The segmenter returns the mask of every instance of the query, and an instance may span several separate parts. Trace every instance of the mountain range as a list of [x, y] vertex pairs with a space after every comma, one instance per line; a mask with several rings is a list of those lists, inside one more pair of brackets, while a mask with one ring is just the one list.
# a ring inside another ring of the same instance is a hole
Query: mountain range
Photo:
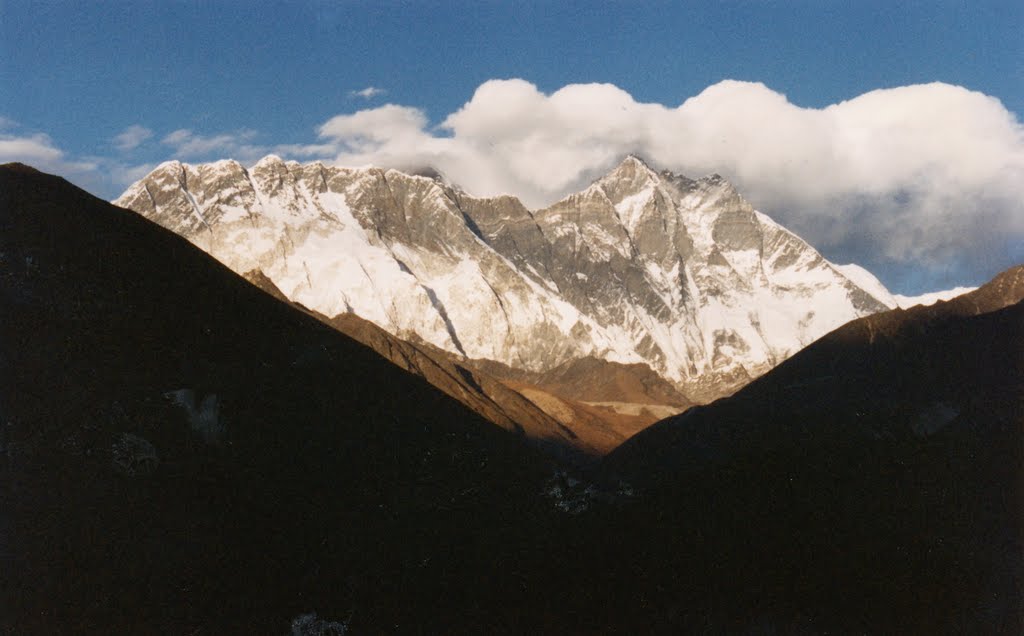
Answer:
[[346, 169], [315, 163], [302, 165], [269, 155], [248, 169], [232, 160], [194, 166], [177, 162], [164, 163], [114, 201], [182, 235], [240, 274], [258, 271], [290, 299], [329, 318], [352, 313], [402, 339], [425, 343], [470, 361], [493, 361], [522, 372], [539, 374], [589, 358], [627, 365], [644, 365], [679, 390], [678, 403], [705, 403], [734, 391], [827, 332], [852, 319], [895, 306], [884, 287], [865, 271], [858, 270], [859, 283], [800, 239], [755, 210], [728, 182], [716, 175], [696, 180], [653, 169], [633, 155], [585, 190], [544, 209], [531, 211], [513, 197], [475, 198], [435, 177], [372, 168]]
[[[1023, 625], [1024, 267], [954, 300], [902, 311], [857, 271], [831, 265], [800, 240], [754, 211], [721, 178], [690, 180], [653, 170], [631, 157], [603, 180], [544, 211], [527, 211], [511, 199], [477, 200], [434, 178], [373, 169], [348, 170], [265, 160], [248, 171], [230, 162], [194, 167], [167, 163], [127, 192], [151, 200], [159, 225], [23, 165], [0, 166], [0, 379], [0, 568], [0, 632], [9, 633], [710, 633], [1019, 633]], [[687, 411], [651, 425], [613, 419], [642, 404]], [[357, 281], [384, 281], [376, 315]], [[576, 429], [550, 414], [564, 408], [596, 418]], [[491, 328], [498, 344], [475, 346]]]

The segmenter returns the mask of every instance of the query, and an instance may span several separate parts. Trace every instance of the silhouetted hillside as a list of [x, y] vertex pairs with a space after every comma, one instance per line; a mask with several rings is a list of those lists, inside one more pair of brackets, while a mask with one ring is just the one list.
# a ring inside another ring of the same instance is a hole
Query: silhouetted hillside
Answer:
[[550, 472], [546, 461], [523, 443], [364, 346], [261, 292], [173, 233], [88, 195], [60, 179], [17, 164], [0, 167], [0, 305], [2, 312], [0, 471], [2, 623], [15, 633], [285, 633], [292, 619], [310, 611], [357, 626], [397, 625], [400, 631], [438, 631], [454, 624], [486, 630], [511, 581], [500, 575], [544, 544], [512, 529], [535, 525], [541, 537], [550, 506], [535, 496]]
[[[675, 546], [651, 558], [676, 561], [670, 566], [653, 566], [671, 580], [664, 568], [707, 572], [713, 599], [732, 597], [734, 617], [749, 612], [786, 631], [816, 631], [826, 626], [844, 632], [1021, 634], [1024, 591], [1024, 491], [1024, 267], [1016, 267], [976, 291], [949, 302], [868, 316], [834, 331], [733, 396], [658, 423], [634, 437], [606, 458], [603, 468], [646, 489], [645, 502], [621, 518], [632, 527], [650, 527], [637, 540]], [[672, 591], [673, 603], [687, 597], [678, 588]]]
[[[51, 176], [17, 165], [0, 166], [0, 632], [15, 634], [301, 634], [462, 633], [475, 634], [886, 633], [1022, 633], [1022, 468], [1024, 464], [1024, 309], [1020, 267], [975, 292], [949, 303], [868, 317], [838, 329], [735, 395], [657, 424], [633, 438], [588, 473], [573, 472], [370, 349], [241, 279], [180, 238]], [[416, 370], [452, 374], [453, 369], [389, 341], [374, 345]], [[591, 384], [578, 367], [563, 377], [562, 391]], [[596, 376], [592, 383], [632, 391], [632, 381]], [[473, 383], [455, 369], [453, 392]]]

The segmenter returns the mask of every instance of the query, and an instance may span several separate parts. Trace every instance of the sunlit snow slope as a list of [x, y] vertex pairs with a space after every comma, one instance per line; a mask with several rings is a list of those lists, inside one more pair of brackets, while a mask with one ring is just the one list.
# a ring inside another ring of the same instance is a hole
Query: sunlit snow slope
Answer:
[[239, 273], [260, 270], [289, 298], [329, 316], [352, 312], [404, 339], [424, 341], [468, 358], [495, 360], [517, 368], [540, 372], [586, 356], [624, 363], [643, 362], [682, 389], [693, 401], [706, 401], [735, 390], [827, 332], [852, 319], [885, 309], [893, 300], [881, 284], [870, 285], [829, 262], [805, 242], [751, 207], [729, 183], [716, 175], [696, 180], [653, 170], [633, 156], [588, 188], [542, 210], [530, 211], [513, 197], [474, 198], [436, 179], [374, 168], [353, 169], [284, 161], [270, 155], [248, 169], [233, 160], [200, 165], [165, 162], [114, 201], [183, 235]]

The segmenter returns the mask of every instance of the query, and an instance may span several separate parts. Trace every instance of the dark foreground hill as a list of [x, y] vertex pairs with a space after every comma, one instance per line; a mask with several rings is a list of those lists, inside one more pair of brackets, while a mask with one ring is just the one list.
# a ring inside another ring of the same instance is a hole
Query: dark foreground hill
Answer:
[[840, 329], [734, 396], [660, 424], [630, 441], [584, 479], [378, 354], [244, 281], [174, 235], [50, 176], [22, 166], [4, 166], [0, 179], [0, 633], [252, 634], [941, 633], [1021, 633], [1022, 332], [1024, 307], [1010, 298], [1020, 287], [1020, 271], [1012, 271], [959, 304], [885, 314]]
[[20, 165], [0, 167], [0, 416], [0, 625], [15, 633], [286, 633], [293, 618], [312, 612], [349, 624], [430, 632], [452, 625], [490, 631], [506, 599], [515, 598], [520, 583], [498, 573], [519, 570], [543, 544], [551, 506], [536, 496], [552, 471], [532, 448], [363, 346], [258, 290], [177, 236], [131, 213], [94, 198], [63, 181]]
[[[704, 545], [703, 556], [678, 554], [678, 569], [713, 567], [712, 584], [732, 591], [738, 614], [745, 604], [766, 616], [815, 617], [839, 630], [902, 633], [1024, 633], [1024, 301], [1024, 267], [1015, 267], [974, 292], [945, 303], [883, 313], [856, 320], [831, 333], [731, 397], [663, 421], [636, 435], [605, 459], [604, 468], [647, 490], [646, 506], [657, 508], [670, 520], [642, 540]], [[649, 520], [650, 508], [635, 513]]]

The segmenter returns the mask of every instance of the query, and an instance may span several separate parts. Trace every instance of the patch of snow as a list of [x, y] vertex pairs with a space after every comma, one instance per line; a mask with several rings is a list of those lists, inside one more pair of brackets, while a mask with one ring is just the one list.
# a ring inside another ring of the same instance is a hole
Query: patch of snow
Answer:
[[978, 287], [957, 287], [949, 290], [937, 291], [914, 296], [894, 295], [894, 299], [900, 308], [908, 308], [919, 305], [927, 306], [932, 305], [940, 301], [946, 301], [956, 297], [976, 290]]
[[631, 235], [643, 217], [644, 211], [654, 194], [655, 188], [652, 182], [640, 191], [623, 198], [619, 203], [614, 206], [622, 223]]
[[879, 280], [866, 269], [853, 263], [844, 265], [833, 265], [833, 267], [856, 285], [890, 308], [890, 309], [898, 307], [898, 298], [891, 294]]

